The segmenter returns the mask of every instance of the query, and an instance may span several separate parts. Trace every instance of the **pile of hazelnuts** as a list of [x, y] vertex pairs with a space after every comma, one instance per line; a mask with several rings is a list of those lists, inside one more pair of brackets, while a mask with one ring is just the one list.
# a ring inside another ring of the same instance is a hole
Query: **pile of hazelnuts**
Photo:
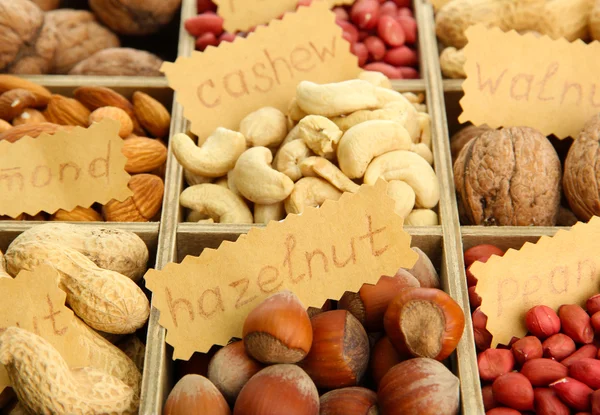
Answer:
[[449, 295], [439, 289], [439, 277], [429, 258], [419, 248], [413, 248], [419, 255], [419, 260], [411, 270], [401, 269], [393, 276], [382, 276], [376, 285], [364, 284], [358, 293], [346, 292], [339, 302], [327, 301], [321, 309], [305, 308], [296, 295], [289, 291], [281, 291], [268, 297], [249, 313], [243, 325], [243, 339], [232, 342], [210, 355], [206, 370], [196, 367], [195, 374], [185, 374], [172, 390], [165, 405], [164, 415], [203, 414], [226, 415], [408, 415], [456, 415], [459, 411], [459, 379], [442, 363], [455, 349], [462, 335], [464, 324], [463, 310]]

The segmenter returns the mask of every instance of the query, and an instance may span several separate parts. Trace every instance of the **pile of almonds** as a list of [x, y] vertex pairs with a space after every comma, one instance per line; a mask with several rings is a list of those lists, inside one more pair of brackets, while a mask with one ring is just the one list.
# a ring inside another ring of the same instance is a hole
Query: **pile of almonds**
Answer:
[[[535, 306], [526, 313], [524, 320], [529, 334], [521, 339], [513, 338], [508, 346], [499, 345], [496, 349], [490, 348], [492, 336], [486, 329], [487, 317], [478, 307], [473, 313], [473, 323], [476, 345], [479, 351], [478, 358], [479, 374], [483, 385], [482, 390], [484, 404], [487, 415], [517, 415], [524, 412], [534, 412], [539, 415], [600, 414], [600, 356], [594, 334], [600, 334], [600, 293], [587, 300], [585, 310], [577, 304], [566, 304], [559, 307], [558, 313], [544, 305]], [[470, 267], [474, 261], [486, 262], [491, 255], [503, 255], [503, 250], [488, 244], [473, 247], [465, 251], [465, 264]], [[468, 271], [469, 285], [477, 282]], [[475, 304], [471, 303], [472, 308], [480, 304], [480, 299], [475, 298]], [[470, 291], [472, 302], [475, 294]]]
[[[376, 285], [365, 284], [358, 293], [346, 293], [334, 308], [331, 300], [321, 309], [306, 309], [292, 292], [282, 291], [267, 298], [248, 314], [243, 327], [243, 339], [233, 342], [209, 355], [194, 355], [195, 362], [186, 362], [187, 372], [174, 387], [166, 401], [164, 415], [200, 413], [246, 415], [316, 415], [353, 414], [376, 415], [399, 415], [403, 414], [442, 415], [457, 414], [459, 405], [459, 380], [441, 362], [453, 352], [462, 334], [464, 322], [463, 310], [448, 295], [434, 286], [440, 286], [437, 274], [428, 257], [419, 248], [412, 248], [420, 254], [417, 264], [410, 270], [400, 269], [394, 277], [382, 276]], [[204, 368], [199, 361], [209, 362]]]
[[[44, 87], [11, 75], [0, 75], [0, 140], [15, 142], [24, 136], [37, 137], [44, 133], [52, 134], [61, 130], [70, 130], [76, 126], [87, 127], [106, 118], [118, 120], [121, 126], [119, 133], [124, 140], [123, 152], [128, 159], [125, 170], [132, 175], [129, 185], [134, 195], [122, 202], [111, 200], [105, 206], [79, 207], [70, 212], [60, 210], [51, 216], [50, 220], [73, 221], [145, 222], [156, 219], [160, 213], [164, 190], [164, 171], [167, 155], [167, 147], [162, 140], [168, 137], [171, 119], [170, 114], [161, 103], [149, 95], [139, 91], [134, 93], [131, 101], [114, 90], [103, 87], [81, 87], [74, 90], [74, 98], [52, 93]], [[42, 213], [32, 217], [22, 215], [15, 219], [45, 220], [46, 216]]]
[[[413, 14], [411, 0], [357, 0], [352, 6], [334, 7], [337, 24], [343, 28], [343, 36], [351, 45], [351, 50], [359, 59], [359, 65], [366, 70], [382, 72], [391, 79], [419, 79], [418, 64], [418, 56], [416, 51], [417, 33], [417, 24]], [[185, 27], [189, 34], [196, 38], [196, 49], [202, 51], [209, 46], [218, 46], [222, 41], [231, 42], [238, 36], [246, 37], [247, 33], [243, 32], [233, 33], [225, 32], [223, 28], [223, 19], [215, 13], [217, 6], [210, 0], [197, 0], [197, 8], [199, 15], [188, 19], [185, 23]], [[312, 0], [298, 0], [298, 6], [310, 4]]]

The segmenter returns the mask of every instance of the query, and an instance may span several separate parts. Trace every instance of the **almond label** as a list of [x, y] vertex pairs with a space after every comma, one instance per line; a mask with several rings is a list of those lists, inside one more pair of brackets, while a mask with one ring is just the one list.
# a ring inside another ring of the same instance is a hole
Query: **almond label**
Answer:
[[579, 40], [570, 43], [564, 39], [553, 40], [546, 36], [537, 37], [533, 34], [520, 35], [514, 31], [504, 32], [497, 28], [487, 28], [479, 24], [466, 30], [468, 43], [465, 49], [466, 60], [465, 69], [467, 77], [463, 84], [464, 98], [460, 101], [463, 111], [459, 118], [460, 123], [470, 121], [476, 125], [487, 124], [493, 128], [516, 126], [527, 126], [535, 128], [545, 135], [553, 134], [560, 138], [577, 137], [586, 122], [600, 111], [600, 85], [597, 74], [600, 70], [600, 42], [586, 44]]
[[42, 211], [52, 214], [60, 209], [70, 211], [78, 206], [87, 208], [96, 202], [105, 204], [112, 199], [122, 201], [133, 194], [127, 186], [130, 176], [124, 169], [127, 159], [121, 152], [123, 141], [118, 135], [119, 123], [113, 120], [104, 120], [87, 128], [75, 127], [71, 132], [61, 131], [51, 135], [45, 133], [36, 138], [25, 137], [14, 143], [0, 140], [0, 215], [15, 217], [22, 213], [34, 215]]
[[583, 306], [588, 298], [600, 292], [600, 258], [598, 254], [600, 247], [600, 217], [593, 217], [589, 223], [577, 223], [569, 231], [559, 230], [554, 237], [542, 236], [536, 244], [527, 243], [519, 250], [509, 249], [503, 257], [493, 256], [485, 263], [477, 262], [471, 267], [471, 271], [478, 281], [476, 292], [482, 299], [481, 311], [488, 317], [487, 329], [493, 336], [492, 347], [501, 344], [508, 345], [513, 336], [520, 337], [527, 335], [524, 318], [529, 309], [537, 305], [545, 305], [556, 310], [563, 304], [578, 304]]
[[321, 307], [327, 299], [339, 299], [345, 291], [357, 292], [364, 283], [375, 284], [382, 275], [394, 275], [399, 268], [413, 266], [418, 256], [410, 247], [411, 238], [403, 229], [403, 219], [394, 212], [394, 202], [386, 193], [386, 182], [380, 181], [374, 186], [362, 186], [356, 194], [346, 193], [337, 201], [327, 201], [319, 208], [309, 208], [300, 215], [290, 215], [281, 222], [272, 221], [264, 228], [253, 228], [235, 242], [223, 242], [217, 250], [205, 249], [199, 257], [188, 256], [179, 264], [170, 263], [160, 271], [150, 269], [145, 276], [146, 285], [153, 293], [153, 306], [160, 310], [160, 324], [167, 329], [166, 341], [174, 347], [174, 359], [189, 359], [194, 352], [207, 352], [214, 344], [225, 345], [232, 337], [242, 337], [243, 323], [248, 313], [269, 295], [286, 289], [295, 292], [305, 306]]
[[[90, 366], [90, 357], [94, 350], [86, 346], [85, 342], [81, 342], [81, 326], [74, 324], [75, 317], [72, 311], [65, 306], [66, 293], [59, 288], [59, 273], [51, 267], [43, 265], [37, 268], [34, 272], [22, 271], [14, 278], [0, 278], [0, 291], [3, 297], [0, 303], [0, 334], [10, 327], [20, 327], [41, 336], [55, 347], [65, 359], [70, 367]], [[0, 392], [10, 385], [10, 380], [4, 366], [0, 365]]]
[[240, 122], [249, 113], [266, 106], [275, 107], [286, 113], [291, 100], [295, 95], [297, 86], [303, 79], [319, 83], [336, 82], [356, 78], [360, 71], [357, 58], [350, 53], [350, 45], [342, 36], [342, 30], [335, 22], [335, 15], [325, 2], [315, 2], [309, 7], [300, 7], [296, 13], [287, 13], [282, 20], [274, 20], [269, 25], [259, 27], [246, 38], [237, 37], [233, 43], [223, 42], [218, 48], [209, 47], [203, 52], [193, 52], [191, 57], [179, 57], [175, 63], [164, 63], [161, 69], [166, 75], [170, 86], [177, 92], [177, 100], [183, 105], [185, 117], [191, 121], [191, 132], [202, 138], [208, 137], [218, 126], [238, 131]]

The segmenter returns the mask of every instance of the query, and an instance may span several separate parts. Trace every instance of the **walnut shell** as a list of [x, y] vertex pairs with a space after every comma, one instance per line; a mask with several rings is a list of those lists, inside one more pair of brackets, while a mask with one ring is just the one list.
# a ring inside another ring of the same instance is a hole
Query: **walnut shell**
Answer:
[[563, 183], [566, 197], [573, 212], [580, 220], [586, 221], [595, 215], [600, 215], [600, 169], [598, 165], [600, 142], [600, 113], [588, 121], [570, 148], [565, 161]]
[[561, 192], [561, 164], [554, 148], [545, 136], [536, 130], [528, 127], [513, 127], [488, 131], [473, 139], [463, 147], [454, 165], [454, 176], [462, 224], [516, 226], [555, 226], [558, 214]]
[[84, 10], [61, 9], [46, 13], [46, 19], [54, 24], [57, 30], [57, 36], [58, 46], [55, 54], [53, 72], [60, 74], [66, 74], [78, 63], [99, 51], [108, 48], [120, 47], [120, 42], [117, 36], [109, 30], [99, 24], [92, 13]]
[[170, 22], [181, 5], [181, 0], [89, 0], [89, 5], [101, 21], [107, 26], [117, 33], [125, 35], [144, 35], [157, 32], [160, 28]]
[[89, 75], [112, 76], [164, 76], [159, 70], [163, 61], [158, 57], [148, 52], [129, 48], [108, 48], [100, 51], [80, 62], [68, 73], [72, 75]]
[[0, 71], [17, 74], [40, 74], [47, 73], [50, 69], [57, 46], [56, 32], [53, 25], [45, 20], [44, 12], [37, 6], [28, 0], [0, 0], [0, 46]]
[[482, 133], [490, 130], [490, 127], [485, 124], [480, 126], [476, 126], [470, 125], [463, 128], [453, 135], [450, 139], [451, 152], [452, 160], [455, 161], [463, 147], [472, 139], [482, 134]]
[[44, 11], [48, 11], [56, 9], [60, 6], [61, 0], [29, 0], [34, 3]]

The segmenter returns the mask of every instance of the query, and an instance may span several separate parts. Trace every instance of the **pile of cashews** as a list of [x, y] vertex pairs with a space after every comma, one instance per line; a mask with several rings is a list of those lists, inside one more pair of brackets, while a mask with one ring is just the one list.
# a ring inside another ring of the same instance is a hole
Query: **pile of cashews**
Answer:
[[171, 141], [174, 155], [183, 167], [188, 187], [180, 194], [180, 204], [190, 210], [186, 220], [190, 222], [229, 223], [238, 224], [261, 223], [282, 219], [288, 214], [301, 214], [307, 206], [319, 206], [327, 200], [337, 200], [345, 192], [356, 192], [361, 184], [371, 185], [381, 178], [388, 182], [388, 195], [394, 199], [396, 212], [411, 226], [433, 226], [439, 224], [437, 213], [433, 210], [439, 202], [440, 192], [438, 180], [434, 170], [431, 143], [431, 119], [423, 102], [423, 96], [394, 91], [388, 78], [380, 73], [366, 71], [359, 74], [359, 79], [321, 85], [307, 81], [300, 82], [287, 114], [275, 108], [264, 107], [246, 116], [240, 123], [239, 132], [219, 127], [210, 136], [195, 143], [187, 134], [176, 134]]

